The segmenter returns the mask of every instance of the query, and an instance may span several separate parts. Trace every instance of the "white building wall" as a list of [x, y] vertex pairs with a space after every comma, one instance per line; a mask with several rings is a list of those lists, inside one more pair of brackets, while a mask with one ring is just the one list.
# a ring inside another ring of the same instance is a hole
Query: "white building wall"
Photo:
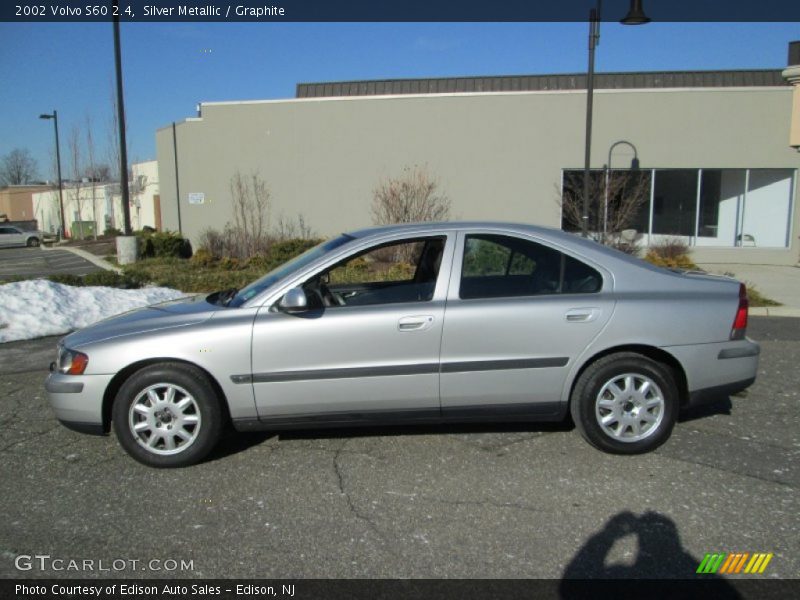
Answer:
[[[97, 234], [101, 236], [107, 228], [111, 227], [122, 230], [124, 226], [124, 219], [121, 196], [118, 183], [81, 183], [79, 187], [66, 182], [63, 191], [64, 209], [67, 234], [73, 236], [73, 223], [78, 220], [78, 212], [82, 221], [94, 222]], [[130, 194], [131, 214], [131, 226], [134, 231], [147, 226], [155, 228], [156, 222], [154, 197], [159, 194], [157, 160], [133, 164]], [[57, 189], [32, 194], [34, 214], [42, 230], [53, 233], [58, 232], [60, 221], [59, 193]]]
[[[106, 228], [106, 218], [109, 213], [106, 199], [113, 184], [95, 184], [83, 183], [79, 189], [69, 184], [64, 185], [63, 193], [64, 211], [67, 235], [71, 237], [79, 231], [73, 231], [73, 226], [76, 221], [95, 222], [95, 230], [99, 236]], [[59, 230], [60, 220], [59, 191], [54, 190], [32, 194], [35, 217], [41, 230], [55, 233]]]
[[159, 194], [158, 169], [158, 164], [156, 160], [132, 164], [131, 201], [131, 225], [134, 230], [141, 229], [146, 226], [155, 228], [157, 223], [156, 216], [155, 196]]

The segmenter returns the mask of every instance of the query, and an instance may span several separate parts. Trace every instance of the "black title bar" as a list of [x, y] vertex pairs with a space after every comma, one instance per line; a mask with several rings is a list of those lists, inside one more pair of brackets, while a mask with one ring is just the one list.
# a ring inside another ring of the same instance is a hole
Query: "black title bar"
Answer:
[[[100, 22], [110, 20], [115, 14], [124, 22], [425, 22], [584, 22], [588, 20], [590, 10], [598, 5], [596, 0], [209, 0], [194, 2], [184, 2], [172, 0], [5, 0], [0, 7], [0, 22]], [[655, 22], [800, 22], [800, 0], [643, 0], [644, 13]], [[601, 20], [618, 21], [624, 18], [630, 7], [630, 0], [605, 0], [602, 4]]]
[[767, 600], [797, 597], [800, 590], [800, 580], [756, 579], [724, 579], [718, 576], [710, 575], [690, 580], [427, 580], [420, 579], [404, 580], [204, 580], [168, 579], [146, 580], [84, 579], [40, 580], [0, 579], [0, 598], [55, 600], [90, 598], [104, 600], [174, 600], [178, 599], [305, 600], [324, 598], [328, 600], [474, 600], [488, 598], [508, 600], [523, 600], [554, 599], [565, 600], [608, 597], [664, 600], [702, 598], [741, 600], [747, 598]]

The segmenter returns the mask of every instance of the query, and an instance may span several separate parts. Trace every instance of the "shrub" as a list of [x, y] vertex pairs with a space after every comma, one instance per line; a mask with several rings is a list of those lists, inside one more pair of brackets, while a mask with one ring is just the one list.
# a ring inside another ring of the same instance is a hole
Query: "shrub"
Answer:
[[135, 274], [127, 273], [121, 274], [111, 271], [104, 270], [87, 274], [83, 276], [68, 274], [57, 274], [48, 276], [47, 279], [56, 283], [77, 287], [91, 286], [110, 287], [125, 289], [134, 289], [139, 288], [146, 284], [147, 280]]
[[657, 255], [649, 251], [645, 257], [645, 260], [657, 266], [673, 269], [679, 269], [692, 270], [696, 268], [696, 264], [692, 262], [690, 258], [686, 255], [670, 258]]
[[48, 280], [58, 284], [73, 286], [77, 287], [83, 285], [83, 280], [80, 276], [71, 274], [54, 274], [47, 277]]
[[146, 282], [134, 276], [127, 274], [121, 274], [111, 271], [100, 271], [87, 274], [83, 278], [83, 285], [88, 286], [95, 286], [112, 287], [126, 289], [134, 289], [142, 287]]
[[320, 243], [320, 239], [291, 239], [273, 243], [266, 254], [266, 258], [273, 267], [288, 261]]
[[227, 254], [226, 250], [225, 237], [223, 233], [210, 227], [201, 232], [199, 239], [199, 249], [207, 252], [211, 257], [216, 259], [221, 258]]
[[261, 255], [257, 255], [249, 258], [244, 263], [247, 268], [251, 268], [261, 270], [266, 270], [270, 267], [271, 263], [269, 258], [265, 256]]
[[655, 265], [667, 268], [692, 269], [697, 268], [696, 264], [692, 261], [689, 255], [689, 245], [679, 238], [667, 238], [662, 241], [650, 246], [645, 259]]
[[103, 235], [106, 237], [114, 237], [121, 236], [124, 234], [123, 233], [120, 229], [116, 228], [110, 227], [105, 229]]
[[214, 264], [215, 258], [210, 251], [205, 248], [201, 247], [195, 252], [191, 258], [191, 262], [195, 265], [202, 267], [208, 267]]
[[188, 240], [182, 237], [176, 232], [157, 232], [153, 233], [142, 231], [136, 234], [139, 241], [139, 256], [145, 258], [151, 258], [155, 257], [160, 258], [169, 257], [190, 258], [192, 254], [191, 244]]
[[245, 264], [239, 261], [239, 259], [231, 257], [225, 257], [220, 259], [218, 263], [219, 268], [229, 271], [233, 271], [240, 270], [244, 268]]

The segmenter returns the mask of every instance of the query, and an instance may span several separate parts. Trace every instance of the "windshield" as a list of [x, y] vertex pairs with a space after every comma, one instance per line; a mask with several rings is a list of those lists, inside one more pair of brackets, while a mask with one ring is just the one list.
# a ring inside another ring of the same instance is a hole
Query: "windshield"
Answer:
[[333, 250], [355, 239], [351, 236], [344, 234], [338, 237], [320, 244], [308, 250], [302, 254], [272, 270], [262, 277], [237, 292], [227, 305], [231, 307], [239, 307], [265, 290], [280, 280], [303, 268], [312, 262]]

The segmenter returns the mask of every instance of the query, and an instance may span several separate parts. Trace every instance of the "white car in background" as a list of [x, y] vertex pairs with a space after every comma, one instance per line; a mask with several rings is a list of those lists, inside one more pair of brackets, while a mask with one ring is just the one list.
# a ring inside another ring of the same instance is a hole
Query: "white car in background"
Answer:
[[0, 247], [8, 247], [19, 246], [36, 247], [41, 245], [44, 235], [41, 231], [27, 231], [22, 229], [17, 226], [5, 224], [0, 224]]

